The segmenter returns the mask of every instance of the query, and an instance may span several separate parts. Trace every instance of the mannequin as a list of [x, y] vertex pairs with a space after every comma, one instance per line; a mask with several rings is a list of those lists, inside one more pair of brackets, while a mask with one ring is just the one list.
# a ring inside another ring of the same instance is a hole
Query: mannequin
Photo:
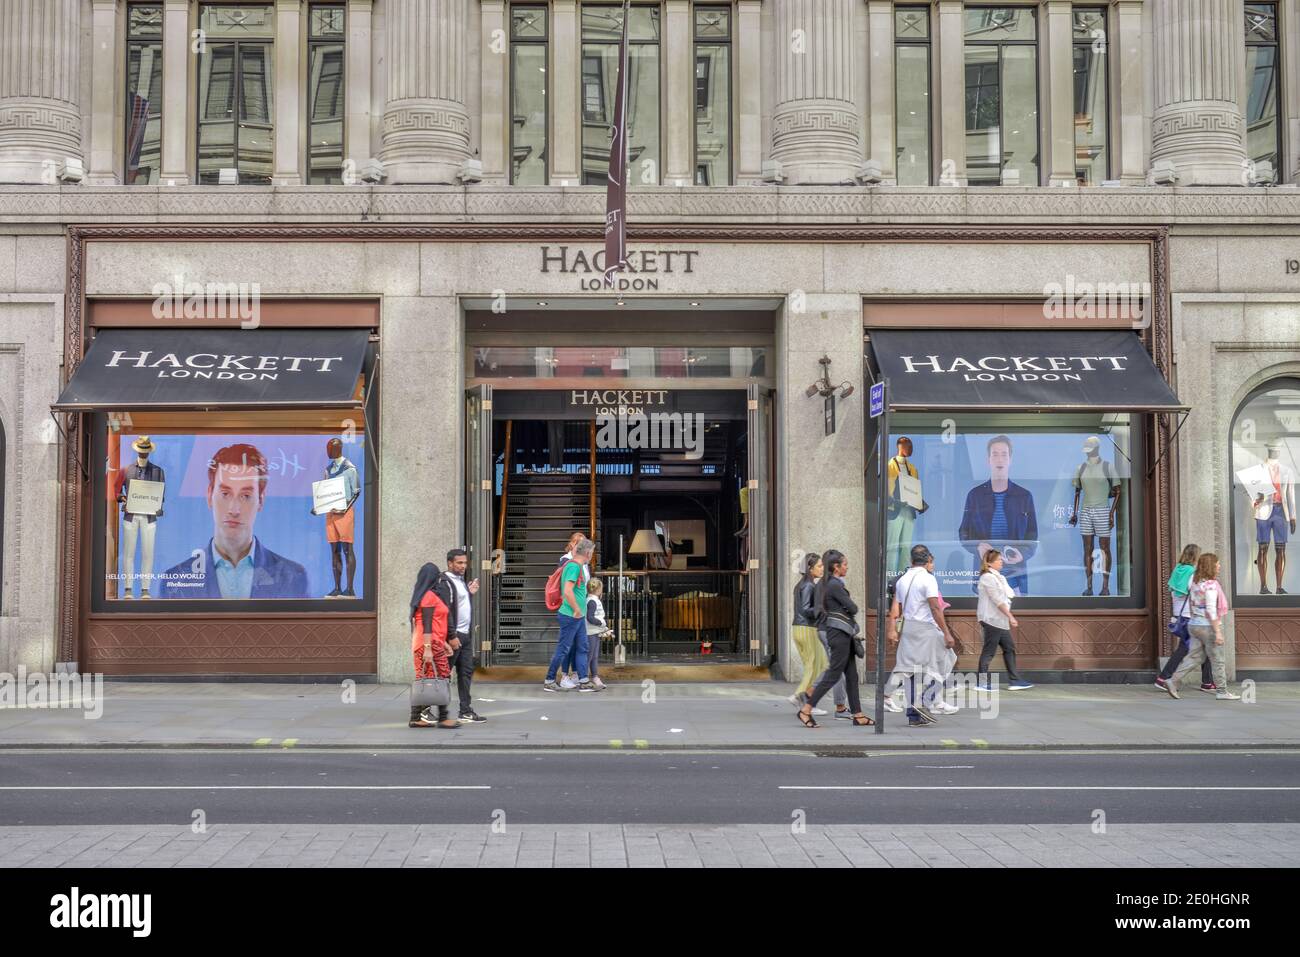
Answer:
[[913, 453], [913, 443], [909, 437], [900, 436], [896, 444], [896, 455], [888, 462], [888, 486], [887, 557], [888, 561], [887, 572], [891, 574], [900, 574], [910, 568], [910, 553], [913, 542], [913, 528], [919, 511], [902, 500], [898, 487], [899, 476], [905, 473], [919, 480], [919, 472], [909, 459]]
[[130, 480], [137, 480], [165, 483], [164, 470], [149, 460], [156, 447], [149, 436], [140, 436], [131, 446], [137, 455], [136, 461], [126, 466], [122, 471], [117, 500], [121, 507], [124, 525], [124, 570], [122, 598], [134, 598], [135, 558], [137, 543], [141, 545], [141, 560], [138, 578], [140, 582], [140, 599], [151, 599], [150, 584], [153, 578], [154, 549], [158, 520], [163, 514], [161, 507], [155, 515], [141, 515], [125, 512]]
[[1078, 527], [1082, 537], [1083, 551], [1083, 563], [1086, 585], [1083, 596], [1093, 596], [1093, 569], [1094, 539], [1099, 539], [1098, 543], [1103, 555], [1103, 581], [1100, 596], [1109, 596], [1112, 561], [1111, 548], [1111, 533], [1115, 526], [1115, 516], [1120, 500], [1121, 484], [1110, 463], [1100, 457], [1100, 438], [1090, 435], [1082, 446], [1086, 461], [1076, 469], [1073, 481], [1075, 492], [1069, 525]]
[[1281, 449], [1280, 443], [1270, 443], [1267, 447], [1267, 454], [1263, 467], [1274, 487], [1273, 495], [1259, 494], [1252, 502], [1256, 524], [1258, 549], [1256, 563], [1260, 579], [1260, 595], [1272, 594], [1267, 587], [1268, 555], [1270, 537], [1274, 550], [1274, 578], [1276, 595], [1288, 595], [1282, 585], [1286, 564], [1286, 546], [1289, 533], [1294, 534], [1296, 530], [1295, 479], [1294, 470], [1280, 461]]
[[[343, 442], [337, 438], [332, 438], [327, 442], [326, 451], [330, 460], [325, 469], [325, 479], [344, 478], [347, 503], [343, 508], [330, 510], [326, 515], [326, 536], [331, 548], [331, 558], [334, 588], [326, 598], [356, 598], [354, 584], [356, 568], [356, 557], [354, 548], [355, 518], [354, 506], [361, 492], [357, 469], [343, 454]], [[342, 589], [342, 575], [345, 562], [347, 571], [347, 588]]]

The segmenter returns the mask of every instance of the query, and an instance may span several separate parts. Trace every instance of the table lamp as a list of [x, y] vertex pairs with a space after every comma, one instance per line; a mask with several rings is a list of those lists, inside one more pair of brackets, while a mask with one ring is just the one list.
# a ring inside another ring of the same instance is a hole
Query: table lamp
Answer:
[[[652, 530], [643, 529], [637, 531], [631, 544], [628, 549], [628, 554], [653, 555], [663, 555], [664, 550], [657, 534]], [[648, 568], [649, 559], [645, 561]]]

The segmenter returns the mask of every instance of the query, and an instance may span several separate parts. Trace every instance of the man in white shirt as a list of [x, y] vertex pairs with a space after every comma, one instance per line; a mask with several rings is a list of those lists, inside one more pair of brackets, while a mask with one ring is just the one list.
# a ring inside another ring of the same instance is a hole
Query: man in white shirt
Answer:
[[471, 685], [475, 665], [472, 638], [472, 597], [480, 587], [477, 580], [466, 582], [465, 577], [468, 566], [468, 554], [464, 549], [452, 548], [446, 554], [447, 566], [446, 576], [452, 587], [455, 598], [454, 606], [449, 610], [448, 633], [448, 646], [451, 651], [449, 663], [456, 676], [459, 706], [459, 720], [464, 723], [480, 723], [487, 720], [472, 710]]
[[891, 605], [888, 621], [889, 642], [898, 644], [894, 672], [903, 676], [909, 726], [918, 727], [936, 723], [932, 708], [949, 711], [939, 698], [945, 677], [950, 669], [956, 642], [945, 620], [941, 593], [934, 573], [934, 557], [925, 545], [918, 544], [910, 550], [911, 569], [895, 582], [895, 597]]

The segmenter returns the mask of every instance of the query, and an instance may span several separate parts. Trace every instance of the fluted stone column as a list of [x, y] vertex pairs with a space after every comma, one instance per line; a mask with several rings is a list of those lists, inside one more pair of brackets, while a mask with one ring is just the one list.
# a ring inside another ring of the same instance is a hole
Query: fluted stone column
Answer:
[[387, 99], [382, 128], [382, 156], [389, 183], [454, 183], [470, 154], [470, 121], [466, 104], [467, 0], [389, 0], [387, 7]]
[[82, 158], [82, 132], [78, 102], [81, 25], [81, 4], [76, 0], [3, 0], [0, 4], [0, 183], [54, 183], [58, 166], [68, 157]]
[[781, 163], [786, 184], [832, 184], [854, 179], [862, 164], [862, 141], [859, 105], [856, 101], [858, 58], [854, 28], [855, 0], [784, 0], [774, 5], [777, 96], [772, 125], [772, 158]]
[[1153, 34], [1155, 91], [1152, 131], [1152, 167], [1158, 170], [1163, 163], [1172, 163], [1179, 186], [1246, 184], [1244, 126], [1240, 100], [1244, 54], [1242, 0], [1155, 0], [1153, 7]]

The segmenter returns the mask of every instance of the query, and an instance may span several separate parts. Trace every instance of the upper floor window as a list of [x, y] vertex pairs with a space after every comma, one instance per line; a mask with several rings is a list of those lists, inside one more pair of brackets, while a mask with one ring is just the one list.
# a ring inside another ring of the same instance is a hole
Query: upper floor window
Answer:
[[696, 185], [730, 185], [731, 177], [731, 12], [728, 7], [700, 6], [694, 9], [694, 55], [695, 167], [694, 180]]
[[510, 84], [510, 128], [511, 182], [520, 185], [545, 185], [548, 178], [547, 133], [548, 120], [547, 103], [548, 32], [547, 27], [547, 7], [540, 5], [513, 5], [511, 9]]
[[1036, 186], [1039, 182], [1038, 89], [1037, 37], [1035, 11], [1032, 7], [967, 7], [964, 11], [966, 165], [970, 185], [1013, 185]]
[[161, 98], [162, 74], [162, 37], [163, 9], [161, 4], [133, 4], [127, 8], [127, 33], [125, 110], [126, 122], [124, 184], [154, 184], [159, 183], [161, 160], [162, 103]]
[[931, 182], [930, 28], [928, 7], [897, 7], [894, 16], [895, 46], [895, 92], [896, 178], [899, 186], [928, 186]]
[[[1269, 2], [1262, 3], [1248, 2], [1245, 6], [1246, 78], [1249, 85], [1246, 112], [1247, 157], [1255, 167], [1254, 177], [1257, 181], [1278, 182], [1281, 176], [1281, 134], [1279, 92], [1279, 76], [1277, 3]], [[1269, 172], [1262, 168], [1263, 163], [1269, 164]]]
[[1079, 185], [1098, 185], [1108, 177], [1109, 152], [1108, 121], [1108, 86], [1106, 12], [1105, 7], [1075, 7], [1073, 11], [1073, 60], [1075, 147], [1075, 172]]
[[274, 140], [273, 119], [273, 62], [274, 10], [270, 5], [204, 5], [199, 16], [202, 41], [198, 55], [197, 166], [199, 183], [267, 184], [271, 182]]
[[[581, 69], [582, 137], [582, 168], [584, 185], [600, 185], [606, 181], [618, 78], [619, 46], [622, 31], [623, 7], [600, 4], [582, 4], [582, 65]], [[627, 129], [629, 182], [633, 185], [657, 184], [660, 180], [661, 150], [659, 45], [661, 34], [660, 11], [658, 5], [634, 5], [630, 8], [627, 92]]]
[[345, 10], [342, 4], [315, 4], [309, 7], [307, 129], [307, 182], [311, 184], [336, 184], [343, 182], [343, 152], [345, 49]]

